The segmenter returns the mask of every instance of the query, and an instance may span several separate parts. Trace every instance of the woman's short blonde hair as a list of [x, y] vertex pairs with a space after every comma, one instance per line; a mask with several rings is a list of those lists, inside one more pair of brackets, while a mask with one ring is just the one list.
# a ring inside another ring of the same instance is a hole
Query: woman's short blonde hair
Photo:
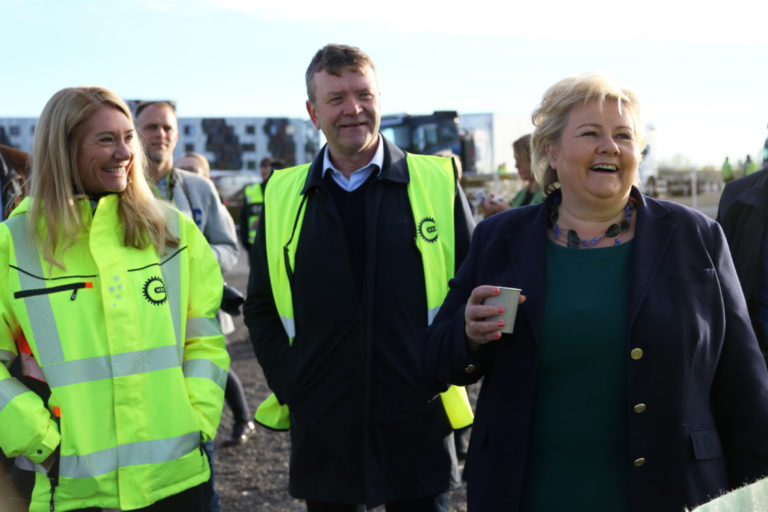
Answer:
[[620, 102], [621, 107], [630, 113], [634, 123], [635, 146], [639, 162], [641, 153], [645, 145], [645, 126], [641, 118], [639, 101], [632, 91], [620, 87], [605, 76], [592, 74], [562, 79], [552, 86], [544, 93], [541, 102], [532, 114], [532, 121], [535, 127], [531, 141], [532, 155], [532, 171], [546, 194], [558, 187], [557, 171], [548, 164], [547, 147], [558, 144], [568, 120], [569, 113], [573, 107], [597, 100], [601, 106], [608, 100], [615, 100]]
[[[30, 208], [30, 229], [46, 260], [52, 264], [62, 266], [56, 256], [57, 249], [75, 243], [83, 225], [78, 199], [87, 197], [80, 179], [77, 163], [79, 145], [84, 136], [87, 122], [101, 107], [113, 108], [124, 114], [133, 125], [130, 109], [121, 98], [109, 90], [98, 87], [75, 87], [62, 89], [53, 95], [45, 106], [36, 126], [31, 163], [31, 195], [33, 202]], [[160, 253], [168, 246], [177, 246], [178, 240], [169, 230], [165, 213], [150, 189], [145, 172], [145, 157], [137, 135], [130, 142], [134, 159], [128, 169], [127, 188], [119, 194], [118, 214], [122, 224], [125, 246], [144, 248], [152, 244]], [[46, 228], [41, 232], [41, 217]]]

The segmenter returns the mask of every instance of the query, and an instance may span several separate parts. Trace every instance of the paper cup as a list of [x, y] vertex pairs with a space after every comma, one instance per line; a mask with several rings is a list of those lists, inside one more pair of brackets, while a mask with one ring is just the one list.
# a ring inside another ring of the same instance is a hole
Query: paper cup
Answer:
[[501, 330], [502, 333], [512, 333], [514, 326], [518, 304], [521, 289], [497, 286], [500, 290], [500, 294], [496, 296], [487, 297], [484, 302], [485, 305], [494, 305], [504, 307], [504, 313], [500, 315], [488, 318], [491, 320], [503, 320], [506, 324]]

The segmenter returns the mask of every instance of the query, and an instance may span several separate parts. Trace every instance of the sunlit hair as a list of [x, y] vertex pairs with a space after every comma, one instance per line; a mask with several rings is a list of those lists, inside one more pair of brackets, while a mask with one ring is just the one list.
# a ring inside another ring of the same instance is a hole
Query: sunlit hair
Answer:
[[[77, 169], [77, 153], [88, 119], [103, 107], [114, 108], [125, 115], [133, 125], [130, 111], [125, 102], [111, 91], [97, 87], [64, 88], [54, 94], [45, 106], [36, 126], [31, 164], [31, 184], [30, 229], [47, 262], [63, 268], [63, 264], [57, 260], [57, 250], [63, 250], [75, 243], [84, 227], [79, 199], [88, 199]], [[145, 173], [144, 153], [139, 145], [137, 136], [129, 142], [134, 157], [129, 167], [126, 190], [119, 193], [118, 215], [122, 224], [124, 245], [141, 249], [153, 245], [160, 254], [168, 247], [177, 247], [178, 240], [169, 229], [164, 210], [151, 192]]]
[[638, 161], [645, 144], [645, 126], [641, 119], [639, 103], [634, 93], [617, 85], [602, 75], [590, 74], [576, 77], [565, 78], [552, 86], [545, 92], [539, 105], [532, 114], [532, 120], [535, 127], [531, 143], [532, 171], [546, 194], [558, 187], [557, 173], [549, 164], [546, 149], [550, 146], [557, 148], [572, 108], [596, 100], [602, 108], [608, 100], [619, 101], [619, 108], [628, 110], [633, 121], [634, 140]]
[[530, 166], [531, 162], [531, 134], [526, 134], [514, 141], [512, 145], [514, 154], [516, 160], [523, 162], [529, 166]]
[[358, 48], [353, 46], [334, 44], [329, 44], [322, 48], [316, 53], [307, 69], [305, 76], [307, 93], [308, 98], [310, 102], [315, 103], [314, 85], [313, 80], [315, 74], [322, 71], [335, 76], [340, 76], [344, 70], [362, 71], [368, 66], [376, 74], [373, 62], [368, 55]]
[[192, 152], [187, 152], [178, 160], [175, 166], [178, 168], [192, 172], [195, 172], [190, 169], [188, 169], [178, 163], [185, 158], [191, 158], [195, 160], [199, 163], [202, 173], [201, 175], [206, 178], [210, 178], [210, 164], [207, 158], [203, 155], [198, 153]]

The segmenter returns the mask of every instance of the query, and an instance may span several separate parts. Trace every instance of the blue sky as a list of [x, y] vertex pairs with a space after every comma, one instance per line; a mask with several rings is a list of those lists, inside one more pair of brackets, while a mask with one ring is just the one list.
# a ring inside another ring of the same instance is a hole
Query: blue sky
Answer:
[[64, 86], [101, 85], [127, 98], [176, 98], [181, 116], [277, 116], [306, 117], [303, 73], [314, 52], [329, 41], [359, 46], [373, 58], [381, 80], [383, 113], [423, 113], [438, 109], [529, 115], [547, 87], [564, 77], [587, 72], [607, 73], [637, 93], [643, 102], [646, 120], [656, 127], [658, 158], [668, 162], [719, 166], [727, 153], [733, 162], [750, 153], [756, 159], [768, 134], [768, 19], [758, 2], [735, 0], [708, 7], [700, 2], [648, 0], [627, 5], [599, 0], [534, 2], [525, 7], [495, 0], [466, 1], [392, 0], [381, 4], [347, 0], [320, 2], [217, 0], [135, 0], [129, 3], [99, 3], [82, 1], [0, 0], [0, 43], [4, 49], [0, 77], [0, 117], [38, 116], [49, 96]]

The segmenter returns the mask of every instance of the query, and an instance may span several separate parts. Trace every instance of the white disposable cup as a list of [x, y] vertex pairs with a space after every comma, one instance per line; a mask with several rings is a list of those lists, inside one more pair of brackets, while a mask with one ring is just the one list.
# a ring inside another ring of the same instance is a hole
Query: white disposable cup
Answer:
[[487, 297], [484, 302], [485, 305], [494, 305], [504, 307], [504, 312], [500, 315], [487, 318], [490, 320], [504, 320], [505, 326], [499, 330], [503, 333], [512, 333], [513, 331], [521, 289], [497, 286], [500, 291], [499, 295]]

